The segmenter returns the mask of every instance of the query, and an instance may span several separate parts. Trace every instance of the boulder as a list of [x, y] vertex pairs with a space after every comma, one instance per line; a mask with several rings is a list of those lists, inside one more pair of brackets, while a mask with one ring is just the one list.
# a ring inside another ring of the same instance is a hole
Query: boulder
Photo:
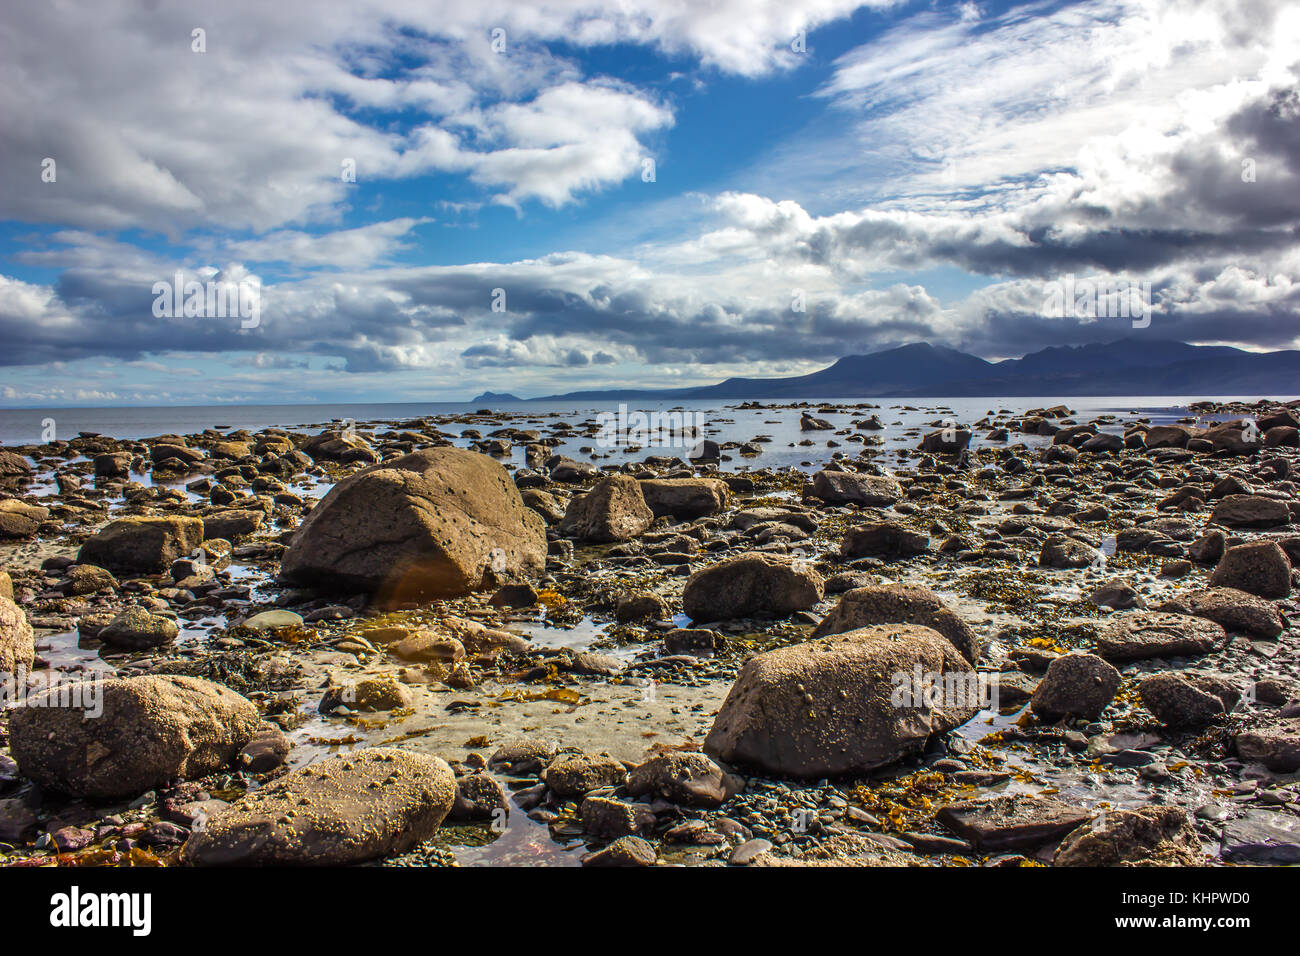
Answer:
[[181, 468], [187, 468], [202, 462], [205, 456], [202, 451], [181, 445], [166, 443], [161, 443], [151, 446], [150, 451], [150, 458], [157, 465], [167, 463], [170, 467]]
[[662, 597], [651, 591], [638, 591], [620, 595], [617, 599], [615, 610], [615, 619], [623, 623], [641, 620], [666, 620], [671, 617], [670, 609]]
[[0, 500], [0, 540], [11, 540], [29, 538], [37, 533], [42, 522], [49, 518], [49, 510], [41, 506], [31, 505], [16, 499]]
[[27, 459], [11, 451], [0, 449], [0, 477], [18, 477], [31, 475], [31, 466]]
[[[749, 766], [777, 776], [811, 779], [844, 774], [864, 773], [923, 752], [927, 741], [968, 721], [979, 709], [976, 676], [969, 664], [937, 631], [913, 625], [878, 625], [763, 653], [749, 660], [741, 669], [706, 739], [703, 750], [721, 761]], [[915, 686], [919, 675], [922, 682], [935, 681], [942, 694], [932, 695], [933, 685]]]
[[1236, 702], [1229, 697], [1225, 700], [1219, 682], [1201, 675], [1178, 673], [1161, 673], [1146, 677], [1138, 684], [1138, 692], [1144, 705], [1158, 719], [1174, 729], [1198, 729], [1225, 714]]
[[1213, 564], [1218, 562], [1226, 551], [1227, 543], [1227, 538], [1223, 531], [1216, 529], [1211, 529], [1188, 546], [1188, 557], [1197, 562], [1205, 564]]
[[24, 775], [44, 786], [90, 799], [111, 799], [134, 796], [179, 780], [202, 777], [228, 767], [262, 725], [255, 705], [227, 687], [197, 678], [178, 676], [146, 676], [60, 685], [30, 697], [10, 714], [10, 749]]
[[304, 441], [299, 449], [314, 461], [332, 461], [344, 463], [362, 462], [367, 463], [378, 463], [379, 457], [364, 439], [355, 433], [347, 430], [323, 432]]
[[1227, 822], [1222, 835], [1220, 852], [1224, 860], [1237, 863], [1300, 865], [1300, 818], [1284, 811], [1249, 809], [1242, 816]]
[[237, 763], [240, 770], [253, 775], [268, 773], [281, 767], [287, 760], [292, 748], [291, 741], [280, 727], [266, 723], [242, 748], [237, 758]]
[[517, 738], [502, 743], [489, 759], [488, 765], [494, 769], [501, 769], [517, 775], [539, 773], [555, 758], [557, 747], [554, 741], [538, 738]]
[[552, 481], [571, 483], [580, 482], [599, 473], [595, 465], [589, 462], [580, 462], [566, 457], [558, 456], [553, 459], [548, 459], [549, 476]]
[[963, 428], [949, 428], [928, 433], [923, 437], [919, 447], [921, 451], [925, 452], [945, 454], [958, 454], [968, 448], [972, 435], [970, 430]]
[[233, 542], [255, 532], [261, 528], [265, 515], [260, 511], [248, 509], [231, 509], [207, 515], [203, 517], [205, 539], [222, 539]]
[[1223, 497], [1215, 506], [1210, 518], [1212, 523], [1231, 528], [1271, 528], [1285, 525], [1290, 522], [1290, 512], [1285, 501], [1261, 495], [1234, 494]]
[[726, 508], [730, 498], [730, 490], [725, 482], [716, 478], [683, 478], [679, 479], [653, 479], [643, 480], [639, 483], [645, 502], [655, 517], [669, 516], [682, 520], [691, 520], [720, 512]]
[[565, 502], [554, 495], [534, 488], [521, 490], [521, 498], [525, 505], [541, 514], [547, 524], [555, 524], [563, 519], [566, 507]]
[[628, 795], [634, 797], [650, 796], [660, 798], [676, 804], [695, 807], [713, 808], [722, 804], [727, 797], [726, 773], [706, 754], [682, 751], [663, 754], [653, 757], [632, 770], [625, 788]]
[[130, 453], [118, 452], [96, 455], [93, 460], [93, 470], [95, 478], [125, 478], [129, 476], [134, 456]]
[[719, 650], [725, 647], [725, 638], [710, 629], [700, 628], [675, 628], [664, 633], [663, 638], [666, 653], [670, 655], [686, 655], [698, 657], [712, 657]]
[[132, 607], [118, 614], [97, 636], [102, 642], [113, 647], [129, 650], [140, 650], [162, 646], [175, 640], [179, 632], [176, 622], [170, 618], [152, 614], [140, 607]]
[[369, 677], [348, 685], [328, 688], [322, 698], [317, 710], [325, 715], [344, 705], [351, 711], [391, 711], [412, 706], [413, 697], [410, 689], [392, 677]]
[[448, 819], [459, 821], [484, 820], [503, 820], [509, 809], [507, 792], [502, 784], [492, 775], [482, 772], [467, 774], [457, 779], [455, 802]]
[[1052, 865], [1093, 867], [1133, 865], [1178, 866], [1204, 866], [1205, 859], [1194, 823], [1185, 809], [1172, 806], [1147, 806], [1134, 809], [1107, 810], [1092, 821], [1091, 825], [1079, 827], [1068, 834], [1055, 851]]
[[283, 558], [280, 578], [290, 583], [370, 593], [389, 600], [460, 596], [489, 584], [494, 577], [533, 576], [544, 568], [546, 553], [545, 522], [538, 513], [525, 507], [505, 468], [488, 456], [448, 446], [417, 451], [386, 464], [366, 469], [339, 482], [307, 516]]
[[541, 774], [541, 779], [558, 798], [565, 799], [580, 797], [593, 790], [621, 786], [626, 780], [626, 770], [620, 762], [609, 756], [567, 753], [562, 754], [549, 763]]
[[1162, 425], [1150, 427], [1145, 434], [1145, 447], [1149, 449], [1170, 448], [1185, 448], [1189, 440], [1197, 434], [1197, 429], [1183, 425]]
[[156, 574], [166, 572], [174, 561], [191, 554], [201, 545], [204, 538], [204, 521], [195, 517], [169, 516], [165, 517], [129, 517], [113, 521], [82, 545], [77, 558], [78, 563], [99, 565], [113, 573], [140, 574]]
[[118, 587], [118, 582], [110, 572], [95, 565], [81, 564], [69, 567], [58, 589], [64, 594], [70, 596], [82, 596], [103, 591], [115, 591]]
[[844, 559], [854, 559], [864, 557], [879, 557], [889, 559], [900, 559], [924, 553], [929, 549], [930, 541], [929, 536], [912, 530], [897, 522], [887, 521], [870, 523], [849, 529], [842, 540], [839, 555]]
[[1291, 563], [1285, 551], [1274, 541], [1260, 540], [1229, 547], [1208, 580], [1209, 586], [1233, 588], [1267, 599], [1282, 599], [1289, 596], [1291, 589]]
[[1117, 452], [1124, 448], [1125, 441], [1123, 435], [1099, 432], [1079, 445], [1081, 451], [1096, 454]]
[[581, 866], [586, 867], [641, 867], [654, 866], [657, 858], [654, 846], [641, 837], [629, 836], [619, 838], [600, 850], [584, 855], [581, 859]]
[[888, 507], [902, 499], [903, 491], [897, 480], [891, 477], [858, 474], [847, 472], [822, 470], [815, 475], [812, 482], [811, 496], [833, 505], [854, 504], [870, 507]]
[[0, 680], [6, 675], [30, 672], [34, 662], [34, 633], [24, 610], [16, 605], [9, 597], [0, 596]]
[[935, 819], [985, 853], [1030, 850], [1060, 838], [1089, 820], [1092, 814], [1079, 806], [1055, 798], [1023, 793], [988, 799], [956, 802], [940, 808]]
[[1120, 671], [1099, 657], [1088, 654], [1071, 653], [1057, 658], [1050, 663], [1031, 700], [1031, 708], [1037, 717], [1053, 721], [1068, 717], [1096, 720], [1118, 691], [1121, 681]]
[[1098, 561], [1101, 554], [1096, 548], [1078, 539], [1061, 534], [1053, 534], [1045, 541], [1041, 549], [1038, 563], [1040, 567], [1056, 569], [1075, 569], [1087, 567]]
[[337, 755], [291, 772], [265, 788], [251, 793], [210, 817], [205, 827], [192, 833], [182, 850], [181, 861], [194, 865], [308, 865], [331, 866], [354, 864], [402, 853], [429, 839], [453, 807], [458, 786], [450, 767], [441, 759], [394, 748], [370, 748]]
[[1136, 608], [1146, 608], [1146, 601], [1133, 586], [1119, 578], [1113, 578], [1104, 582], [1090, 593], [1088, 597], [1089, 603], [1099, 607], [1106, 607], [1117, 610], [1126, 610]]
[[1267, 719], [1238, 733], [1234, 739], [1236, 751], [1242, 759], [1261, 763], [1270, 770], [1281, 773], [1293, 773], [1300, 770], [1300, 717], [1291, 717]]
[[653, 832], [656, 822], [656, 814], [645, 804], [634, 804], [612, 798], [592, 795], [585, 798], [580, 805], [579, 813], [584, 833], [596, 840], [610, 840], [631, 835], [647, 836]]
[[912, 585], [882, 585], [857, 588], [845, 593], [836, 606], [822, 621], [810, 636], [815, 639], [880, 624], [910, 624], [929, 628], [939, 633], [955, 647], [967, 661], [973, 663], [979, 658], [980, 641], [969, 626], [933, 592], [923, 587]]
[[586, 541], [599, 542], [625, 541], [634, 538], [649, 528], [655, 517], [645, 500], [638, 480], [626, 475], [611, 475], [601, 480], [586, 494], [574, 497], [569, 503], [564, 517], [559, 526], [560, 534]]
[[1164, 657], [1181, 657], [1207, 653], [1227, 641], [1224, 629], [1213, 621], [1190, 615], [1143, 611], [1115, 617], [1097, 637], [1096, 654], [1107, 661], [1125, 661]]
[[1237, 455], [1253, 455], [1261, 450], [1262, 438], [1259, 428], [1252, 421], [1238, 420], [1211, 425], [1197, 437], [1209, 442], [1214, 449]]
[[1284, 619], [1271, 602], [1240, 590], [1220, 587], [1178, 593], [1157, 607], [1155, 611], [1189, 614], [1216, 622], [1230, 632], [1240, 632], [1263, 639], [1274, 639], [1284, 630]]
[[752, 552], [726, 559], [691, 575], [683, 590], [683, 607], [686, 614], [695, 622], [733, 619], [764, 614], [781, 617], [811, 607], [821, 600], [825, 589], [822, 577], [813, 568], [796, 565], [788, 559], [764, 553]]

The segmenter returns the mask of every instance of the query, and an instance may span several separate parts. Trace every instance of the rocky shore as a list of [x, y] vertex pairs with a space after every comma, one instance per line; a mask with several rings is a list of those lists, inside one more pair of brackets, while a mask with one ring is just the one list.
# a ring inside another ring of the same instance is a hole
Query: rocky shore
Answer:
[[[1269, 865], [1300, 862], [1300, 575], [1300, 403], [1195, 404], [1184, 421], [1156, 425], [1138, 415], [1081, 420], [1070, 408], [1004, 409], [958, 424], [934, 407], [927, 427], [899, 426], [897, 405], [743, 403], [774, 420], [798, 421], [808, 467], [764, 467], [768, 436], [700, 443], [697, 458], [653, 448], [612, 460], [596, 446], [597, 423], [546, 414], [484, 412], [255, 433], [225, 428], [131, 441], [96, 435], [0, 451], [0, 786], [0, 865], [210, 866], [231, 864], [924, 866]], [[907, 447], [887, 449], [878, 435], [891, 430]]]

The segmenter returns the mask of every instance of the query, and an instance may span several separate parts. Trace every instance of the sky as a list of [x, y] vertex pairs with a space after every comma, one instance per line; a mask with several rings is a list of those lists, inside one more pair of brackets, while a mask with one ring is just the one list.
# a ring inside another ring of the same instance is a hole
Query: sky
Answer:
[[[4, 407], [466, 400], [485, 389], [530, 397], [594, 387], [673, 387], [810, 372], [847, 356], [921, 340], [999, 360], [1047, 347], [1150, 337], [1264, 350], [1298, 347], [1300, 325], [1300, 2], [1277, 0], [1116, 0], [946, 3], [887, 0], [372, 0], [323, 4], [304, 0], [50, 0], [8, 5], [0, 25], [0, 399]], [[1149, 322], [1059, 306], [1065, 282], [1141, 291]]]

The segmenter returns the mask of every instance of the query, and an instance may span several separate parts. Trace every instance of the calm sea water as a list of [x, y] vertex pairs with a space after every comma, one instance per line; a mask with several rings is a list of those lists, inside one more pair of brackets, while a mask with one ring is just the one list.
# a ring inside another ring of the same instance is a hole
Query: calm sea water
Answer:
[[[269, 426], [315, 432], [334, 422], [351, 419], [359, 429], [430, 416], [452, 416], [476, 411], [485, 406], [471, 403], [382, 403], [374, 404], [235, 405], [37, 409], [0, 409], [0, 445], [35, 444], [45, 440], [52, 426], [55, 439], [68, 439], [86, 431], [127, 439], [147, 438], [166, 433], [189, 434], [210, 428], [258, 430]], [[1080, 421], [1111, 414], [1128, 421], [1138, 416], [1157, 424], [1186, 418], [1188, 404], [1205, 396], [1121, 397], [922, 398], [822, 399], [828, 405], [843, 405], [845, 412], [826, 416], [837, 429], [875, 412], [887, 428], [870, 434], [883, 440], [886, 448], [915, 447], [915, 434], [903, 434], [945, 420], [970, 424], [988, 415], [1066, 404]], [[627, 404], [627, 412], [680, 410], [705, 423], [703, 436], [719, 441], [746, 442], [758, 436], [769, 436], [762, 455], [751, 459], [737, 459], [728, 467], [797, 467], [810, 458], [826, 459], [826, 441], [839, 441], [846, 454], [855, 455], [859, 447], [827, 432], [800, 432], [798, 409], [741, 408], [739, 399], [661, 403], [635, 402]], [[543, 430], [562, 420], [572, 424], [619, 412], [619, 403], [525, 401], [494, 404], [490, 407], [508, 417], [510, 426]], [[585, 436], [557, 448], [564, 455], [597, 455], [617, 461], [623, 453], [596, 448], [592, 438]], [[478, 422], [439, 425], [445, 432], [456, 434], [471, 426], [486, 434], [493, 426]], [[684, 455], [684, 448], [671, 447], [663, 449], [642, 448], [634, 457], [650, 454]], [[981, 447], [983, 434], [977, 431], [973, 447]], [[520, 448], [510, 458], [523, 463]], [[1022, 435], [1011, 440], [1036, 443]], [[811, 438], [812, 447], [797, 444]], [[870, 411], [853, 406], [874, 405]]]

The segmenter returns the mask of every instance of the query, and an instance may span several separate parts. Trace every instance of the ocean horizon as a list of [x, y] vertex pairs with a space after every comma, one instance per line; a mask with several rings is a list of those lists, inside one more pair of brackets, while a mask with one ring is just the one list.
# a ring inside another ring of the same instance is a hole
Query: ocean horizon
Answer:
[[278, 428], [302, 430], [351, 419], [358, 423], [399, 421], [412, 418], [471, 414], [484, 408], [502, 412], [590, 417], [605, 412], [616, 412], [620, 404], [636, 410], [651, 411], [678, 408], [690, 411], [726, 410], [754, 401], [773, 406], [836, 404], [847, 406], [912, 407], [920, 409], [942, 406], [975, 419], [1004, 407], [1021, 410], [1065, 404], [1084, 417], [1108, 414], [1148, 413], [1156, 424], [1188, 415], [1188, 406], [1196, 402], [1249, 403], [1266, 400], [1291, 401], [1300, 396], [1210, 395], [1189, 396], [1001, 397], [899, 397], [847, 398], [830, 396], [814, 399], [732, 399], [641, 401], [558, 401], [551, 399], [523, 399], [511, 402], [389, 402], [202, 404], [0, 408], [0, 445], [42, 444], [52, 418], [55, 440], [71, 438], [82, 432], [93, 432], [121, 439], [141, 439], [163, 434], [189, 434], [212, 428], [219, 430]]

